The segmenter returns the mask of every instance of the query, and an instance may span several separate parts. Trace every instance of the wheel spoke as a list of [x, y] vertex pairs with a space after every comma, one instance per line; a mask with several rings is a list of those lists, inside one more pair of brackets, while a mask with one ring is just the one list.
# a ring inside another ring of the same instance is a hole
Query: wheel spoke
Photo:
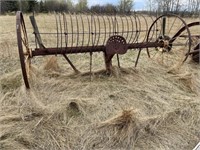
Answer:
[[21, 40], [26, 48], [26, 50], [30, 49], [28, 48], [28, 44], [24, 41], [25, 40], [21, 38]]
[[174, 25], [177, 18], [176, 16], [168, 32], [168, 36], [170, 34], [171, 30]]

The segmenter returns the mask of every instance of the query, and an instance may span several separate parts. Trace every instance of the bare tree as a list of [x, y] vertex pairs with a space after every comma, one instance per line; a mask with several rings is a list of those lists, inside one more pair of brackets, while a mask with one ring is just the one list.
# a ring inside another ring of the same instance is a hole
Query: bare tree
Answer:
[[119, 11], [119, 12], [124, 13], [130, 13], [133, 7], [134, 3], [134, 1], [132, 0], [120, 0], [118, 7]]
[[147, 0], [146, 3], [147, 1], [147, 6], [149, 10], [150, 11], [154, 10], [155, 12], [155, 10], [159, 12], [179, 12], [181, 9], [183, 2], [183, 0]]
[[146, 6], [147, 10], [151, 13], [156, 12], [158, 8], [158, 4], [156, 0], [146, 0], [145, 3], [146, 1]]
[[76, 6], [76, 11], [81, 12], [83, 11], [87, 11], [88, 9], [88, 4], [87, 0], [78, 0], [78, 2]]
[[181, 8], [180, 0], [177, 0], [176, 6], [175, 9], [176, 12], [179, 12]]
[[66, 0], [67, 5], [68, 7], [68, 11], [73, 12], [74, 10], [74, 5], [72, 1], [73, 0]]
[[190, 14], [198, 14], [198, 13], [200, 10], [200, 0], [188, 0], [188, 5], [187, 3], [188, 9], [188, 11], [192, 13]]

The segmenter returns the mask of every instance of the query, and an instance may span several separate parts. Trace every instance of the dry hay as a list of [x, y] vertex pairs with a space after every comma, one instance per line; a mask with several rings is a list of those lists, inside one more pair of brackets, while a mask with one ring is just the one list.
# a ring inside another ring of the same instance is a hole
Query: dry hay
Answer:
[[[82, 149], [142, 149], [147, 149], [151, 147], [158, 148], [166, 149], [170, 147], [174, 149], [179, 149], [179, 147], [174, 143], [176, 140], [184, 142], [185, 140], [184, 138], [188, 139], [192, 138], [195, 141], [199, 139], [198, 136], [195, 136], [189, 133], [182, 124], [187, 119], [194, 115], [187, 109], [183, 109], [178, 108], [170, 112], [166, 112], [161, 115], [150, 117], [143, 117], [136, 111], [132, 109], [122, 111], [122, 112], [115, 117], [105, 121], [93, 126], [93, 129], [86, 130], [85, 134], [81, 137], [84, 145]], [[184, 137], [177, 137], [174, 135], [178, 134], [181, 135], [180, 130], [184, 131]], [[166, 141], [165, 145], [160, 142], [162, 141]], [[200, 120], [196, 115], [196, 118], [199, 122]], [[151, 143], [153, 145], [144, 145]], [[190, 121], [190, 125], [193, 125]]]
[[[46, 150], [69, 149], [77, 150], [84, 149], [98, 149], [109, 150], [114, 149], [119, 150], [134, 149], [138, 150], [145, 149], [153, 150], [158, 149], [168, 149], [172, 150], [193, 149], [200, 140], [200, 103], [199, 99], [200, 87], [200, 69], [199, 65], [188, 62], [181, 66], [175, 68], [170, 71], [155, 61], [148, 59], [146, 55], [142, 55], [137, 69], [133, 67], [132, 59], [127, 59], [126, 63], [122, 62], [122, 66], [128, 66], [131, 68], [119, 68], [114, 66], [111, 75], [106, 74], [106, 71], [101, 69], [104, 67], [101, 56], [94, 55], [93, 68], [94, 72], [82, 72], [89, 70], [89, 59], [84, 55], [78, 56], [70, 56], [72, 60], [82, 73], [73, 73], [69, 65], [65, 62], [61, 61], [59, 57], [47, 57], [47, 61], [38, 65], [34, 63], [38, 59], [34, 60], [30, 70], [30, 80], [31, 90], [26, 90], [22, 78], [19, 63], [15, 56], [13, 59], [9, 58], [0, 59], [0, 63], [3, 68], [0, 72], [1, 76], [0, 81], [0, 149], [7, 150], [15, 149], [19, 150], [26, 149], [42, 149]], [[115, 65], [115, 58], [112, 63]]]
[[58, 64], [56, 56], [51, 56], [50, 58], [48, 57], [46, 61], [47, 61], [45, 65], [44, 66], [44, 70], [49, 71], [47, 70], [55, 71], [59, 71], [60, 69], [59, 65]]
[[[199, 129], [200, 125], [199, 111], [200, 107], [198, 91], [199, 89], [199, 81], [198, 66], [194, 65], [193, 68], [188, 68], [181, 70], [175, 74], [167, 73], [168, 70], [154, 62], [149, 63], [149, 66], [140, 69], [122, 68], [113, 67], [112, 75], [107, 75], [105, 70], [96, 71], [91, 74], [87, 72], [78, 74], [66, 74], [56, 65], [51, 65], [52, 60], [56, 62], [56, 58], [50, 58], [51, 61], [45, 62], [44, 66], [49, 66], [47, 70], [42, 65], [39, 69], [34, 66], [30, 67], [31, 77], [30, 75], [31, 90], [26, 91], [23, 82], [19, 77], [21, 72], [20, 70], [4, 75], [1, 79], [1, 97], [0, 101], [1, 105], [0, 126], [0, 143], [1, 149], [102, 149], [119, 149], [123, 150], [128, 149], [192, 149], [198, 143], [200, 135]], [[12, 84], [14, 82], [18, 85]]]

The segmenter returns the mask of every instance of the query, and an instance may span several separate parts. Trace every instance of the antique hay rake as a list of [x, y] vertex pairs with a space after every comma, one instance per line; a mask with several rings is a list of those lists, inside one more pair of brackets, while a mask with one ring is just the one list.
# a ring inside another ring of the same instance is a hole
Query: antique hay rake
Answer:
[[[109, 15], [87, 14], [55, 14], [54, 21], [50, 22], [46, 28], [38, 27], [35, 16], [30, 16], [31, 23], [33, 27], [35, 40], [35, 48], [31, 49], [29, 46], [28, 37], [22, 12], [17, 12], [16, 20], [18, 49], [23, 77], [26, 88], [30, 88], [29, 81], [29, 69], [31, 62], [31, 58], [36, 56], [53, 55], [62, 55], [68, 62], [75, 72], [79, 71], [68, 57], [67, 54], [85, 53], [90, 53], [90, 71], [91, 73], [92, 59], [92, 54], [96, 52], [103, 52], [105, 63], [107, 73], [111, 73], [112, 67], [112, 58], [116, 53], [118, 65], [120, 68], [120, 61], [119, 54], [125, 54], [127, 50], [138, 49], [138, 54], [135, 63], [136, 66], [140, 57], [141, 50], [145, 48], [149, 57], [158, 57], [162, 59], [162, 63], [167, 66], [171, 66], [177, 63], [184, 62], [192, 52], [190, 52], [192, 43], [190, 30], [189, 29], [190, 26], [199, 25], [199, 22], [187, 25], [183, 19], [176, 15], [170, 14], [166, 14], [156, 18], [139, 14], [135, 14], [127, 16], [125, 15]], [[52, 26], [54, 29], [48, 29], [48, 26]], [[39, 29], [44, 29], [41, 31], [39, 33]]]

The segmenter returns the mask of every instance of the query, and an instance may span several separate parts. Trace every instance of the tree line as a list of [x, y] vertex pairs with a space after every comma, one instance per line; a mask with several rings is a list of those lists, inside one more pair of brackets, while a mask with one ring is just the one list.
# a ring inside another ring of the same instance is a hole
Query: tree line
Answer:
[[[135, 0], [119, 0], [117, 5], [111, 4], [113, 3], [109, 3], [102, 5], [94, 5], [90, 7], [88, 7], [88, 1], [86, 0], [79, 0], [76, 4], [71, 0], [0, 0], [0, 12], [1, 14], [5, 13], [14, 12], [18, 10], [20, 10], [24, 12], [34, 12], [32, 11], [45, 13], [48, 12], [77, 12], [75, 13], [84, 12], [106, 13], [110, 14], [111, 13], [118, 13], [129, 14], [133, 11], [134, 1]], [[190, 16], [199, 16], [200, 14], [200, 0], [145, 0], [146, 5], [145, 10], [142, 11], [146, 13], [156, 14], [168, 12], [185, 15]]]
[[87, 12], [89, 11], [99, 13], [118, 13], [116, 12], [123, 13], [130, 13], [132, 9], [134, 4], [134, 0], [120, 0], [119, 3], [120, 4], [115, 5], [108, 3], [104, 5], [94, 5], [90, 7], [88, 7], [88, 1], [86, 0], [77, 0], [79, 1], [75, 4], [72, 0], [18, 0], [12, 1], [4, 0], [0, 0], [1, 13], [5, 13], [14, 12], [20, 10], [24, 12], [28, 12], [29, 13], [34, 11], [37, 12], [44, 12], [42, 13], [51, 12]]
[[194, 16], [199, 16], [200, 14], [200, 0], [146, 0], [147, 7], [149, 12], [153, 13], [156, 9], [157, 12], [163, 12], [161, 13], [170, 12], [177, 14], [178, 14], [182, 13], [183, 15]]

